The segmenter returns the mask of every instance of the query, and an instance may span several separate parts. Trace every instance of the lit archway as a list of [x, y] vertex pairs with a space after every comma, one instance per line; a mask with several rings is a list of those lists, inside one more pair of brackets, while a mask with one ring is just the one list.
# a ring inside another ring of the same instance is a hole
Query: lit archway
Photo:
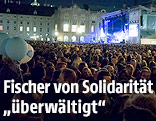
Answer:
[[66, 34], [64, 37], [64, 42], [68, 42], [68, 36]]
[[80, 43], [85, 43], [85, 41], [84, 36], [80, 36]]
[[76, 36], [72, 36], [72, 42], [77, 42], [77, 40]]

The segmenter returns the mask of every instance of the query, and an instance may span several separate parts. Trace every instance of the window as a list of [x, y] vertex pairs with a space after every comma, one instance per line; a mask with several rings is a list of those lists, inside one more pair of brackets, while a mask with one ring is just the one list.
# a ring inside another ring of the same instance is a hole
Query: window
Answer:
[[64, 42], [68, 42], [68, 36], [66, 34], [64, 37]]
[[14, 31], [16, 31], [16, 27], [14, 27]]
[[42, 23], [39, 24], [42, 26]]
[[23, 24], [22, 20], [20, 23], [21, 24]]
[[37, 31], [36, 27], [34, 27], [33, 30], [35, 33]]
[[20, 30], [22, 33], [23, 29], [23, 26], [20, 26]]
[[85, 25], [80, 25], [80, 30], [81, 32], [85, 32]]
[[84, 37], [85, 36], [81, 36], [80, 39], [80, 43], [84, 43], [85, 42]]
[[40, 32], [42, 32], [42, 28], [40, 28]]
[[8, 13], [10, 13], [10, 9], [8, 7], [6, 11]]
[[18, 22], [14, 21], [14, 25], [15, 24]]
[[0, 19], [0, 23], [3, 23], [2, 19], [1, 21]]
[[91, 32], [94, 32], [95, 28], [96, 27], [92, 25], [91, 28]]
[[29, 22], [26, 23], [29, 25]]
[[58, 31], [58, 26], [59, 25], [55, 24], [55, 32]]
[[80, 28], [81, 32], [85, 32], [85, 26], [84, 22], [81, 22], [79, 30]]
[[76, 36], [72, 36], [72, 42], [76, 42]]
[[[34, 10], [33, 14], [36, 15], [37, 15], [37, 10]], [[35, 17], [34, 19], [36, 19]]]
[[51, 24], [47, 23], [48, 26]]
[[73, 22], [72, 25], [72, 32], [76, 32], [77, 31], [77, 27], [76, 22]]
[[8, 25], [7, 28], [8, 31], [10, 29]]
[[47, 32], [49, 32], [49, 28], [47, 28]]
[[92, 23], [95, 23], [95, 21], [92, 21]]
[[72, 25], [72, 32], [76, 32], [77, 30], [77, 25]]
[[27, 27], [27, 32], [31, 31], [30, 30], [30, 27]]
[[0, 27], [0, 31], [3, 30], [3, 26], [1, 24]]
[[11, 22], [7, 21], [8, 24]]
[[64, 32], [68, 32], [69, 30], [69, 26], [68, 22], [64, 22], [63, 29]]

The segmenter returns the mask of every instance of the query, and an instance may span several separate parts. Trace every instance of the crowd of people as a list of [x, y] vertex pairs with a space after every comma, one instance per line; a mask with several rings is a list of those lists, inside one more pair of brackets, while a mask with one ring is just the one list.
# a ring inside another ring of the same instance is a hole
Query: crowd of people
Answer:
[[[89, 83], [98, 83], [99, 80], [103, 80], [105, 79], [108, 84], [113, 80], [119, 83], [127, 83], [131, 79], [140, 81], [138, 80], [142, 79], [151, 80], [153, 84], [152, 88], [156, 93], [156, 46], [152, 45], [115, 45], [93, 44], [76, 44], [54, 43], [32, 41], [28, 41], [29, 44], [32, 45], [35, 51], [34, 56], [29, 62], [24, 64], [20, 64], [12, 60], [8, 57], [4, 56], [0, 56], [0, 89], [1, 95], [0, 100], [1, 109], [0, 111], [3, 115], [3, 110], [11, 109], [11, 100], [14, 99], [24, 100], [28, 103], [35, 103], [44, 102], [49, 103], [54, 102], [58, 102], [58, 99], [62, 99], [75, 100], [81, 99], [83, 103], [101, 100], [106, 100], [106, 106], [102, 107], [98, 107], [98, 114], [92, 114], [87, 118], [80, 114], [73, 114], [71, 109], [71, 114], [51, 114], [53, 113], [47, 114], [43, 111], [43, 114], [35, 114], [31, 113], [25, 114], [13, 114], [9, 117], [3, 117], [3, 121], [58, 121], [62, 120], [69, 121], [156, 121], [156, 95], [154, 94], [110, 94], [91, 94], [93, 93], [83, 94], [82, 92], [84, 89], [81, 83], [85, 80], [89, 80]], [[4, 80], [15, 79], [16, 82], [22, 83], [31, 80], [35, 83], [78, 83], [80, 87], [80, 94], [65, 94], [61, 93], [57, 94], [54, 91], [53, 87], [50, 87], [50, 90], [48, 94], [38, 94], [40, 93], [32, 94], [3, 94], [4, 84]]]

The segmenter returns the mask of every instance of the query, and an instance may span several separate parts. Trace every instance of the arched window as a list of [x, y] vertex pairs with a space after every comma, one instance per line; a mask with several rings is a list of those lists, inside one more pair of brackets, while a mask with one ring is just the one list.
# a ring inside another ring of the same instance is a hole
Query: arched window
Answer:
[[81, 36], [80, 39], [80, 43], [85, 43], [84, 36]]
[[66, 34], [64, 37], [64, 42], [68, 42], [68, 36]]
[[72, 42], [76, 42], [77, 41], [76, 38], [77, 40], [76, 36], [72, 36]]

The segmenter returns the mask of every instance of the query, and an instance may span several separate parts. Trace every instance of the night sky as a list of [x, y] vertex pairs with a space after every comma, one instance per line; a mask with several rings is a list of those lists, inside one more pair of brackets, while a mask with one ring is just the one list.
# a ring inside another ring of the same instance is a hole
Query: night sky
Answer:
[[[82, 4], [82, 5], [85, 4], [99, 6], [122, 6], [123, 3], [125, 3], [129, 6], [133, 6], [135, 3], [134, 1], [136, 1], [136, 3], [141, 4], [143, 5], [147, 3], [149, 3], [153, 0], [73, 0], [75, 2], [73, 3]], [[38, 1], [42, 6], [45, 2], [46, 1], [46, 3], [55, 5], [56, 6], [61, 6], [59, 5], [63, 6], [67, 6], [71, 5], [71, 2], [72, 0], [38, 0]], [[22, 0], [20, 1], [24, 4], [29, 4], [34, 0]]]

